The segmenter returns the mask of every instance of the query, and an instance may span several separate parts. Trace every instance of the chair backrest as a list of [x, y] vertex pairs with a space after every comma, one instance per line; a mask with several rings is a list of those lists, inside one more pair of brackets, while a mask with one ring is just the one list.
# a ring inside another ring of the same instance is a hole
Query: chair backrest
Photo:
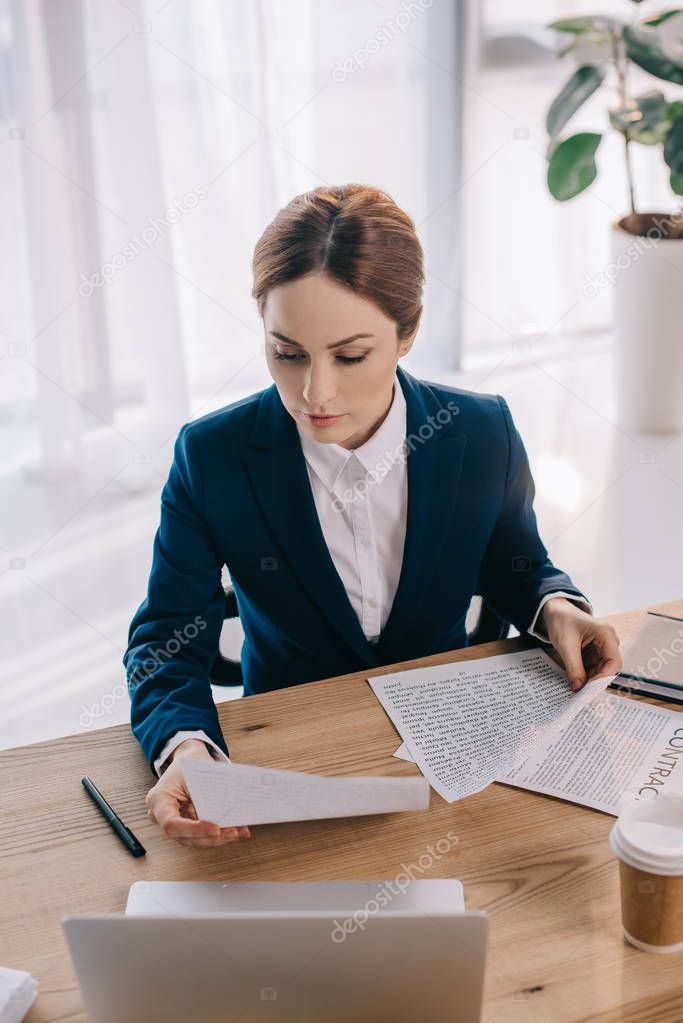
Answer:
[[[498, 616], [492, 608], [483, 598], [479, 597], [480, 607], [476, 622], [468, 633], [468, 645], [473, 646], [506, 638], [509, 632], [509, 624]], [[210, 682], [215, 685], [228, 686], [237, 686], [243, 683], [240, 661], [226, 658], [219, 650], [210, 671]], [[240, 617], [235, 593], [232, 587], [228, 587], [225, 592], [225, 607], [224, 620]]]
[[[226, 658], [219, 650], [210, 670], [209, 679], [212, 684], [224, 686], [235, 686], [242, 685], [243, 681], [240, 661]], [[225, 591], [225, 604], [224, 619], [232, 619], [240, 616], [235, 593], [233, 587], [227, 587]]]
[[498, 616], [489, 603], [481, 595], [476, 595], [474, 599], [478, 599], [480, 603], [479, 613], [476, 622], [468, 632], [468, 646], [474, 646], [507, 638], [510, 627], [508, 622]]

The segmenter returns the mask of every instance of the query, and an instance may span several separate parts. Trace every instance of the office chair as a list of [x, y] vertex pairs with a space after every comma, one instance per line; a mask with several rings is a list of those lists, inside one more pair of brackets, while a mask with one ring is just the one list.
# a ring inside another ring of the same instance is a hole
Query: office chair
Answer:
[[[479, 600], [480, 604], [477, 619], [472, 629], [468, 631], [468, 645], [473, 646], [506, 638], [509, 631], [509, 624], [500, 618], [487, 602], [480, 596], [475, 596], [474, 601]], [[240, 686], [243, 682], [240, 661], [226, 658], [219, 650], [210, 670], [209, 679], [212, 684], [222, 686]], [[232, 587], [225, 589], [225, 608], [224, 619], [231, 619], [239, 617], [236, 596]]]

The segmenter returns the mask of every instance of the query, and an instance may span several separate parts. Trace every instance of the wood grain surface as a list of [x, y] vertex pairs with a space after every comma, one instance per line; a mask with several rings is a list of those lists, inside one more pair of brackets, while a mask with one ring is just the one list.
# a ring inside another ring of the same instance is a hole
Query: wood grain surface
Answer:
[[[214, 849], [190, 849], [165, 838], [147, 818], [143, 799], [154, 778], [127, 726], [118, 726], [0, 752], [1, 835], [1, 903], [0, 964], [30, 970], [39, 982], [39, 996], [26, 1020], [80, 1023], [86, 1018], [59, 921], [64, 914], [123, 912], [129, 886], [137, 880], [306, 880], [336, 878], [393, 878], [408, 867], [416, 877], [457, 877], [464, 883], [466, 907], [488, 911], [491, 930], [483, 1021], [501, 1023], [683, 1023], [683, 954], [655, 956], [637, 951], [623, 941], [620, 918], [618, 866], [607, 842], [614, 817], [560, 800], [495, 783], [480, 793], [449, 805], [432, 791], [430, 811], [255, 827], [250, 840]], [[411, 775], [417, 767], [391, 757], [401, 740], [366, 681], [369, 674], [507, 652], [533, 645], [530, 640], [516, 638], [221, 704], [218, 710], [233, 760], [332, 775], [374, 774]], [[79, 782], [88, 773], [147, 848], [147, 856], [134, 860], [97, 812]], [[609, 618], [623, 640], [643, 616], [644, 608]], [[683, 617], [683, 600], [652, 606]], [[434, 845], [450, 832], [454, 838], [442, 856]]]

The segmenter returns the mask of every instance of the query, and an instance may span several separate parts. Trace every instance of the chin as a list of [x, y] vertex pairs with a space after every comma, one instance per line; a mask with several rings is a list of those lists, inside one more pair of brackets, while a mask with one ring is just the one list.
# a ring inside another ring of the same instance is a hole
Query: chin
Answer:
[[352, 434], [345, 433], [336, 426], [315, 429], [317, 428], [309, 426], [303, 426], [308, 436], [317, 441], [323, 443], [335, 443], [340, 444], [347, 440]]

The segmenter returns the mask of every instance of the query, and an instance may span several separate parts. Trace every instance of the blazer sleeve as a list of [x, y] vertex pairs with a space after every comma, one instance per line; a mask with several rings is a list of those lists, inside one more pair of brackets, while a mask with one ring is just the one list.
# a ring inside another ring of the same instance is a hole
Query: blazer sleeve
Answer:
[[502, 396], [497, 395], [504, 423], [508, 452], [507, 471], [501, 511], [487, 546], [480, 568], [478, 591], [502, 619], [514, 625], [523, 636], [533, 622], [539, 603], [544, 596], [555, 591], [564, 591], [585, 600], [584, 595], [573, 583], [569, 576], [554, 566], [539, 535], [533, 504], [535, 488], [525, 447], [513, 421], [508, 405]]
[[202, 486], [199, 453], [189, 423], [181, 428], [175, 443], [173, 462], [161, 495], [160, 523], [154, 537], [152, 561], [147, 594], [130, 623], [127, 648], [123, 657], [131, 706], [131, 727], [151, 767], [168, 739], [177, 731], [203, 730], [227, 755], [228, 751], [221, 730], [209, 680], [209, 672], [217, 651], [225, 611], [225, 596], [221, 580], [222, 562], [212, 544], [209, 530], [202, 512]]

